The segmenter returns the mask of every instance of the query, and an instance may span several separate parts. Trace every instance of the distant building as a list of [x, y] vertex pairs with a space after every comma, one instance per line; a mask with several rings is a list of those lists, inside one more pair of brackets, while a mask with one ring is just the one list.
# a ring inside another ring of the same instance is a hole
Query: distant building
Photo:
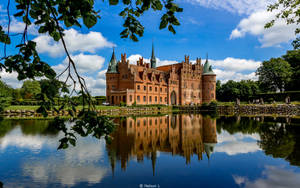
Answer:
[[137, 65], [129, 64], [129, 62], [126, 58], [126, 54], [121, 54], [121, 61], [118, 62], [113, 51], [106, 75], [106, 90], [107, 102], [111, 105], [118, 105], [122, 102], [131, 105], [134, 103], [143, 105], [150, 104], [186, 105], [207, 103], [216, 99], [216, 75], [213, 71], [212, 68], [207, 59], [204, 65], [201, 64], [201, 59], [197, 58], [195, 64], [192, 64], [189, 59], [189, 56], [185, 56], [185, 60], [180, 63], [169, 65], [156, 67], [156, 60], [153, 45], [150, 63], [145, 63], [141, 57], [137, 62]]

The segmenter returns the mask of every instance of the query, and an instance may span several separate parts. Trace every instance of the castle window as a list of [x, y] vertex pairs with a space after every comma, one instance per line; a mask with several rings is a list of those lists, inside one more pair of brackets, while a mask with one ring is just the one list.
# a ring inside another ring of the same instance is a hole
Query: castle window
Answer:
[[211, 95], [212, 99], [214, 96], [213, 92]]
[[155, 119], [155, 125], [157, 125], [157, 119]]
[[194, 84], [192, 82], [191, 87], [193, 90], [194, 88]]
[[191, 98], [193, 98], [193, 92], [191, 92]]
[[137, 96], [137, 101], [140, 102], [140, 96]]
[[162, 124], [162, 119], [160, 119], [160, 124]]
[[155, 96], [155, 102], [157, 102], [157, 96]]
[[137, 89], [140, 90], [140, 85], [137, 85]]
[[146, 91], [146, 86], [144, 86], [144, 91]]
[[150, 119], [149, 121], [150, 127], [152, 124], [152, 119]]
[[146, 126], [146, 120], [143, 121], [144, 126]]
[[160, 97], [160, 102], [162, 102], [162, 97]]
[[162, 92], [162, 88], [160, 88], [160, 92]]
[[143, 97], [144, 102], [146, 102], [146, 96]]
[[184, 98], [186, 98], [186, 92], [184, 92]]
[[155, 87], [155, 92], [157, 92], [157, 87]]
[[201, 92], [199, 92], [199, 98], [201, 98]]
[[130, 95], [130, 101], [132, 101], [132, 95]]
[[167, 92], [167, 88], [165, 88], [165, 92]]
[[149, 102], [152, 102], [152, 96], [149, 96]]
[[140, 124], [140, 120], [137, 121], [137, 125], [139, 128]]
[[116, 86], [112, 85], [112, 89], [115, 89], [115, 87]]
[[150, 86], [149, 90], [152, 91], [152, 87]]
[[165, 102], [167, 102], [167, 97], [165, 97]]

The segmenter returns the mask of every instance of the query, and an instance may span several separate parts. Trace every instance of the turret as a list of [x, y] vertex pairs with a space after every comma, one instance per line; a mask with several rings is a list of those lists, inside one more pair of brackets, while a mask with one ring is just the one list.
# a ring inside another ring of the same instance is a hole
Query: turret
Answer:
[[113, 48], [113, 53], [110, 61], [108, 67], [107, 73], [118, 73], [117, 66], [117, 61], [115, 55], [114, 49]]
[[203, 70], [202, 79], [202, 103], [207, 103], [211, 102], [211, 101], [216, 99], [216, 74], [213, 72], [212, 67], [209, 62], [208, 59], [208, 55], [207, 57], [204, 66]]
[[150, 63], [151, 61], [151, 68], [154, 68], [155, 70], [156, 66], [156, 59], [154, 53], [154, 45], [152, 42], [152, 53]]

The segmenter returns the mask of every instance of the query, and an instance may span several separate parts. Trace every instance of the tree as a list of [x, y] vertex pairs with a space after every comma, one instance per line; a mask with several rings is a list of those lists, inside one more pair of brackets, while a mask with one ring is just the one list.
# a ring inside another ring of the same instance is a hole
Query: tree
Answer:
[[[6, 47], [12, 44], [11, 39], [12, 36], [9, 31], [11, 18], [9, 9], [10, 5], [10, 0], [8, 0], [7, 9], [7, 14], [9, 23], [7, 33], [0, 24], [0, 42], [4, 44], [4, 56], [0, 58], [0, 71], [3, 69], [11, 73], [16, 71], [19, 80], [32, 79], [36, 77], [44, 77], [50, 80], [57, 80], [65, 73], [67, 74], [64, 83], [71, 80], [73, 89], [69, 91], [65, 83], [60, 85], [60, 94], [65, 96], [64, 104], [57, 110], [55, 104], [53, 97], [50, 92], [41, 94], [42, 103], [38, 111], [47, 117], [47, 110], [54, 110], [59, 111], [67, 108], [71, 115], [75, 114], [76, 109], [71, 97], [75, 94], [82, 96], [82, 110], [77, 116], [73, 116], [76, 120], [76, 124], [70, 130], [84, 136], [91, 134], [97, 137], [104, 135], [107, 137], [112, 125], [107, 118], [97, 116], [96, 109], [84, 79], [78, 72], [75, 63], [70, 55], [64, 39], [64, 29], [74, 26], [82, 27], [81, 22], [88, 28], [93, 27], [100, 18], [98, 8], [99, 7], [95, 7], [94, 0], [15, 0], [17, 12], [13, 16], [17, 18], [21, 18], [25, 25], [23, 33], [21, 33], [21, 42], [15, 46], [18, 52], [7, 56]], [[109, 0], [109, 5], [114, 6], [118, 4], [121, 8], [119, 15], [124, 18], [123, 30], [120, 34], [122, 38], [129, 38], [134, 41], [138, 41], [138, 37], [142, 37], [145, 29], [138, 19], [145, 12], [150, 10], [157, 11], [165, 11], [161, 18], [159, 29], [168, 28], [169, 31], [175, 34], [174, 26], [180, 25], [179, 20], [175, 17], [175, 13], [184, 11], [172, 0], [123, 0], [121, 6], [121, 2], [117, 0]], [[50, 65], [42, 60], [36, 49], [36, 43], [28, 38], [27, 33], [27, 28], [33, 24], [38, 28], [38, 32], [42, 34], [47, 34], [56, 41], [60, 41], [63, 45], [68, 61], [67, 65], [61, 74], [57, 75]], [[66, 148], [70, 144], [75, 145], [76, 138], [72, 132], [67, 129], [63, 120], [57, 118], [57, 128], [63, 131], [65, 135], [60, 144], [59, 148]]]
[[228, 82], [222, 85], [221, 86], [219, 80], [216, 87], [217, 99], [221, 101], [235, 101], [237, 97], [238, 98], [243, 101], [246, 101], [250, 99], [251, 97], [259, 92], [259, 87], [257, 81], [247, 80], [241, 80], [240, 82], [232, 81], [234, 80], [229, 80]]
[[275, 91], [279, 88], [280, 92], [284, 91], [291, 78], [292, 73], [290, 64], [286, 61], [281, 58], [272, 58], [268, 61], [264, 61], [261, 66], [257, 69], [256, 73], [259, 77], [259, 83], [260, 81], [262, 87], [266, 88], [269, 91]]
[[41, 90], [40, 83], [37, 81], [26, 80], [23, 84], [21, 90], [23, 97], [23, 98], [27, 99], [36, 98], [37, 95], [41, 93]]
[[[297, 24], [297, 26], [300, 22], [300, 1], [296, 0], [277, 0], [276, 3], [272, 4], [268, 6], [268, 11], [278, 11], [277, 15], [276, 13], [276, 18], [272, 20], [264, 26], [266, 27], [264, 28], [269, 28], [273, 26], [277, 19], [284, 19], [286, 22], [286, 24]], [[300, 46], [300, 38], [298, 37], [293, 41], [292, 45], [294, 46], [294, 49], [298, 49]], [[300, 29], [298, 26], [295, 30], [295, 35], [299, 34], [300, 33]]]
[[7, 106], [9, 106], [12, 98], [13, 89], [4, 82], [1, 79], [0, 81], [0, 112]]
[[291, 81], [289, 83], [287, 87], [288, 90], [294, 90], [292, 91], [299, 90], [300, 80], [300, 48], [299, 50], [295, 50], [287, 51], [286, 55], [283, 56], [283, 59], [289, 63], [291, 67], [292, 71]]

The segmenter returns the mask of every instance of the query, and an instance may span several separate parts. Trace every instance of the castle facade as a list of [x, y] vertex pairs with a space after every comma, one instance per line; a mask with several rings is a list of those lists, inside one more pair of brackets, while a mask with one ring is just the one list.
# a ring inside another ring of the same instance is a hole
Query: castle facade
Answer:
[[156, 67], [156, 60], [153, 45], [150, 63], [145, 63], [142, 57], [138, 60], [136, 65], [130, 64], [126, 57], [126, 54], [121, 54], [121, 60], [118, 62], [113, 51], [106, 75], [106, 92], [107, 102], [111, 105], [118, 105], [122, 103], [129, 105], [136, 104], [141, 105], [154, 104], [177, 105], [192, 105], [201, 104], [205, 102], [208, 103], [216, 99], [216, 75], [213, 71], [212, 68], [207, 59], [203, 66], [201, 62], [201, 59], [197, 58], [194, 64], [189, 60], [189, 56], [185, 56], [185, 60], [180, 63]]

